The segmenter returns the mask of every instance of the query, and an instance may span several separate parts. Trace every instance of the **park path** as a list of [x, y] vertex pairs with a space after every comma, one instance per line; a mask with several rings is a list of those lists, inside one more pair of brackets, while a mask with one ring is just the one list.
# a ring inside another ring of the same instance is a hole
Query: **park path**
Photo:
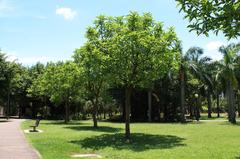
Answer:
[[7, 121], [0, 120], [0, 159], [38, 159], [39, 157], [38, 153], [29, 145], [24, 135], [22, 129], [21, 131], [20, 125], [23, 120], [19, 119], [9, 119], [11, 120]]

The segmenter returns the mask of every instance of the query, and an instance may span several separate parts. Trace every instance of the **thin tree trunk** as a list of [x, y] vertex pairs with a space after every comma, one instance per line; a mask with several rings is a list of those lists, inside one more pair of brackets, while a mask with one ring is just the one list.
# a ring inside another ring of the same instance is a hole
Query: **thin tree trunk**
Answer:
[[180, 87], [181, 91], [181, 121], [182, 123], [186, 122], [185, 113], [185, 84], [184, 80], [185, 82], [184, 76], [184, 72], [182, 67], [181, 66], [180, 79], [180, 85], [181, 89]]
[[195, 111], [195, 117], [198, 122], [201, 116], [200, 114], [201, 102], [201, 96], [198, 96], [198, 98], [196, 98], [196, 102]]
[[211, 95], [208, 89], [207, 91], [207, 95], [208, 109], [208, 118], [212, 118], [212, 114], [211, 116], [212, 110], [212, 106]]
[[97, 128], [98, 127], [97, 118], [97, 110], [98, 106], [97, 108], [98, 104], [97, 99], [94, 103], [93, 101], [93, 115], [92, 113], [93, 117], [93, 120], [94, 128]]
[[240, 97], [238, 95], [238, 117], [240, 117]]
[[237, 107], [238, 117], [240, 117], [240, 94], [238, 94], [236, 95]]
[[195, 98], [195, 106], [194, 109], [195, 107], [194, 111], [194, 115], [196, 120], [199, 121], [199, 97], [197, 98]]
[[22, 105], [21, 107], [22, 103], [20, 103], [18, 109], [18, 118], [21, 119], [22, 113]]
[[227, 81], [226, 94], [226, 98], [228, 110], [228, 119], [230, 123], [231, 121], [231, 112], [230, 107], [231, 109], [230, 98], [229, 100], [230, 96], [230, 86], [229, 81]]
[[148, 91], [148, 121], [151, 122], [152, 120], [152, 92], [150, 91]]
[[93, 116], [93, 122], [94, 126], [92, 127], [97, 128], [98, 127], [96, 114], [94, 110], [93, 113], [94, 111]]
[[97, 117], [98, 113], [98, 98], [96, 98], [95, 102], [91, 102], [93, 103], [93, 127], [96, 128], [98, 127]]
[[231, 81], [228, 81], [227, 84], [228, 89], [227, 92], [228, 110], [229, 121], [234, 124], [236, 123], [236, 118], [235, 107], [234, 94]]
[[6, 112], [7, 116], [7, 119], [9, 119], [10, 113], [10, 85], [8, 89], [8, 94], [7, 99], [8, 97], [7, 102], [7, 114]]
[[65, 104], [65, 123], [68, 123], [69, 121], [69, 105], [68, 98]]
[[195, 108], [194, 103], [195, 105], [194, 101], [191, 101], [189, 107], [190, 114], [190, 118], [193, 119], [195, 115], [194, 112]]
[[103, 118], [106, 119], [106, 112], [104, 110], [103, 114]]
[[128, 140], [130, 139], [130, 119], [131, 107], [130, 102], [131, 98], [131, 94], [132, 88], [131, 87], [127, 87], [125, 91], [125, 139]]
[[220, 111], [219, 100], [219, 96], [218, 92], [216, 97], [217, 101], [217, 117], [220, 118]]

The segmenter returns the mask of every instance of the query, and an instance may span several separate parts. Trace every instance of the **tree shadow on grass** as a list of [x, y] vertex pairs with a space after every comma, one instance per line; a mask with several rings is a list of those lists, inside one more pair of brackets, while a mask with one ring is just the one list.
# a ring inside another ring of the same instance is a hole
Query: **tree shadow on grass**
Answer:
[[203, 124], [205, 123], [201, 121], [191, 120], [187, 120], [186, 122], [182, 123], [179, 124], [186, 125], [192, 124], [193, 125]]
[[117, 128], [105, 126], [100, 126], [96, 128], [95, 128], [92, 126], [69, 126], [64, 128], [75, 130], [78, 131], [90, 131], [103, 132], [114, 133], [118, 132], [122, 130], [121, 128]]
[[109, 147], [120, 150], [125, 149], [135, 151], [144, 151], [150, 149], [168, 149], [180, 146], [184, 146], [186, 145], [181, 142], [185, 139], [176, 136], [170, 135], [155, 135], [139, 133], [135, 133], [131, 134], [131, 139], [129, 143], [126, 142], [124, 138], [124, 134], [120, 133], [122, 134], [104, 134], [99, 136], [95, 136], [83, 139], [84, 140], [78, 140], [70, 141], [70, 143], [77, 144], [81, 146], [83, 148], [89, 148], [95, 150], [103, 149]]
[[51, 125], [87, 125], [84, 123], [76, 122], [72, 122], [66, 123], [63, 121], [53, 121], [45, 123], [44, 122], [40, 124]]
[[240, 122], [238, 120], [237, 123], [233, 124], [228, 121], [223, 121], [225, 122], [220, 123], [220, 125], [224, 125], [235, 126], [240, 126]]
[[238, 156], [236, 156], [235, 159], [240, 159], [240, 155]]

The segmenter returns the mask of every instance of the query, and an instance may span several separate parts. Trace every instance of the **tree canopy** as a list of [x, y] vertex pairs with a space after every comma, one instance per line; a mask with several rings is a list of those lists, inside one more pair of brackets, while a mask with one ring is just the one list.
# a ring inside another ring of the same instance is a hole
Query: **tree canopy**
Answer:
[[240, 1], [238, 0], [223, 0], [225, 1], [219, 0], [176, 0], [181, 9], [179, 10], [182, 11], [186, 14], [185, 18], [189, 20], [190, 24], [189, 23], [188, 28], [192, 31], [196, 31], [198, 35], [203, 34], [208, 35], [209, 31], [213, 31], [216, 35], [220, 31], [222, 31], [226, 37], [231, 38], [235, 38], [239, 36], [240, 34]]

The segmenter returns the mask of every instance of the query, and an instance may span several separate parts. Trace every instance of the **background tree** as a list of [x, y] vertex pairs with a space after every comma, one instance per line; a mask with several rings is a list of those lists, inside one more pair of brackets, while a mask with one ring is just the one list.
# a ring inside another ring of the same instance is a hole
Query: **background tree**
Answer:
[[237, 89], [237, 86], [238, 84], [235, 72], [239, 65], [239, 63], [237, 63], [237, 53], [238, 53], [240, 49], [240, 45], [238, 44], [231, 44], [226, 47], [223, 46], [219, 48], [219, 50], [223, 55], [223, 59], [220, 64], [219, 70], [221, 71], [219, 72], [225, 80], [226, 84], [226, 92], [228, 107], [228, 117], [230, 122], [232, 123], [236, 123], [236, 117], [235, 98], [234, 89]]
[[211, 69], [212, 73], [211, 71], [213, 78], [212, 76], [213, 90], [214, 98], [216, 99], [216, 103], [217, 115], [218, 119], [220, 116], [221, 109], [220, 106], [220, 96], [222, 93], [224, 89], [224, 82], [225, 84], [223, 77], [218, 74], [219, 73], [219, 69], [221, 65], [220, 65], [219, 61], [215, 61], [211, 63]]
[[238, 111], [238, 117], [240, 117], [240, 51], [237, 56], [236, 61], [237, 65], [235, 71], [237, 72], [235, 72], [237, 80], [238, 80], [238, 84], [237, 97]]
[[202, 85], [203, 97], [204, 95], [207, 99], [208, 111], [208, 118], [212, 118], [212, 103], [213, 89], [213, 82], [212, 82], [214, 77], [213, 76], [213, 66], [211, 64], [211, 58], [205, 57], [204, 57], [199, 60], [198, 67], [200, 80], [202, 81]]
[[[188, 96], [190, 116], [200, 117], [199, 110], [201, 106], [201, 91], [199, 91], [203, 89], [206, 93], [207, 92], [209, 91], [208, 95], [210, 96], [210, 92], [209, 88], [211, 87], [211, 82], [207, 74], [206, 75], [205, 67], [203, 66], [207, 65], [210, 60], [210, 59], [206, 57], [202, 57], [203, 53], [203, 49], [199, 47], [191, 47], [186, 53], [183, 58], [182, 64], [182, 68], [184, 71], [186, 87], [187, 88]], [[209, 114], [208, 112], [210, 118], [211, 115], [211, 102], [208, 102]], [[196, 100], [194, 94], [195, 94], [199, 95], [198, 96]], [[198, 111], [198, 114], [193, 113]], [[196, 104], [196, 101], [200, 103]], [[207, 101], [211, 100], [211, 96], [209, 100]]]
[[83, 84], [86, 100], [91, 100], [93, 108], [92, 111], [93, 123], [94, 127], [98, 127], [97, 122], [97, 117], [100, 103], [100, 99], [108, 86], [108, 71], [106, 65], [106, 63], [108, 60], [106, 53], [108, 49], [109, 32], [105, 23], [105, 16], [99, 16], [95, 21], [93, 26], [88, 28], [86, 33], [87, 41], [84, 46], [79, 49], [75, 50], [74, 60], [77, 64], [79, 68], [82, 68], [82, 72]]
[[7, 73], [7, 63], [6, 58], [7, 58], [5, 54], [0, 50], [0, 89], [2, 93], [0, 95], [0, 104], [3, 105], [4, 105], [5, 98], [3, 97], [5, 97], [3, 92], [5, 91], [6, 83], [6, 76], [5, 76]]
[[[40, 87], [40, 85], [36, 85], [35, 87], [35, 84], [39, 77], [44, 73], [45, 69], [45, 65], [39, 62], [34, 65], [28, 68], [27, 69], [27, 74], [28, 74], [25, 80], [24, 81], [26, 84], [26, 96], [28, 97], [28, 101], [25, 100], [24, 103], [24, 107], [22, 107], [23, 111], [29, 107], [31, 110], [31, 117], [34, 118], [37, 116], [37, 112], [39, 112], [39, 110], [45, 102], [44, 99], [46, 99], [44, 95], [40, 94], [36, 88]], [[28, 115], [30, 114], [26, 114], [24, 115]]]
[[22, 114], [22, 112], [26, 104], [27, 104], [26, 101], [28, 101], [27, 93], [27, 89], [29, 86], [29, 78], [28, 69], [19, 64], [15, 63], [12, 63], [13, 74], [10, 85], [10, 97], [9, 95], [12, 104], [11, 105], [12, 110], [9, 112], [13, 115], [18, 112], [19, 118], [21, 118]]
[[237, 37], [240, 35], [240, 1], [238, 0], [227, 0], [223, 1], [219, 0], [176, 0], [181, 9], [179, 10], [185, 13], [186, 13], [185, 18], [189, 20], [190, 24], [188, 26], [192, 32], [194, 30], [196, 31], [198, 35], [203, 34], [208, 35], [209, 31], [213, 31], [214, 33], [218, 34], [219, 31], [222, 31], [226, 37], [230, 38]]
[[39, 80], [34, 81], [33, 86], [30, 91], [35, 90], [35, 92], [39, 95], [44, 95], [49, 96], [51, 101], [58, 104], [63, 103], [65, 107], [65, 123], [69, 122], [70, 118], [69, 117], [70, 113], [69, 111], [71, 102], [74, 97], [75, 96], [79, 95], [80, 81], [80, 70], [75, 63], [69, 61], [65, 63], [49, 64], [46, 68], [45, 72], [37, 79]]
[[17, 85], [19, 84], [17, 78], [20, 76], [21, 68], [20, 64], [15, 63], [15, 61], [13, 62], [7, 62], [5, 73], [5, 75], [4, 75], [6, 80], [5, 81], [6, 86], [5, 84], [5, 86], [7, 103], [6, 114], [8, 118], [11, 114], [10, 109], [11, 109], [10, 106], [11, 99], [14, 94], [14, 87], [17, 88], [19, 87]]

